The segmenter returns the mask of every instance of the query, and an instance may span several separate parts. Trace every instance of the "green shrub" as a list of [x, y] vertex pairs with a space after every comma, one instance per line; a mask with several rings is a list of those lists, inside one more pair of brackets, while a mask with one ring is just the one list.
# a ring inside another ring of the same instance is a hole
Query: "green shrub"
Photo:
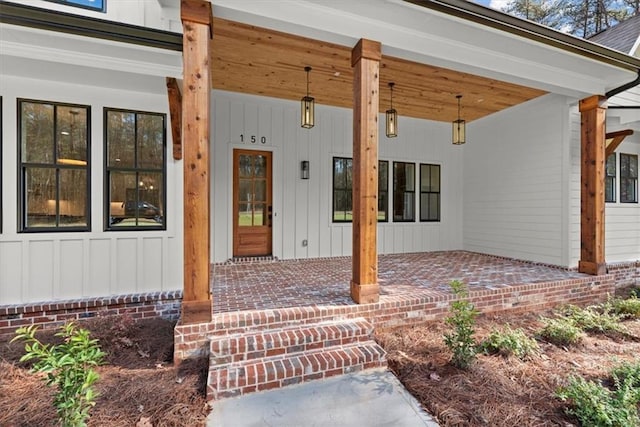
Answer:
[[584, 334], [580, 328], [576, 326], [571, 319], [562, 317], [557, 319], [543, 318], [541, 320], [544, 324], [543, 329], [537, 334], [543, 339], [551, 343], [558, 345], [575, 345], [582, 341]]
[[568, 385], [559, 389], [556, 395], [562, 400], [570, 403], [567, 413], [575, 415], [583, 426], [598, 427], [627, 427], [640, 425], [640, 419], [637, 412], [637, 403], [640, 396], [637, 390], [630, 385], [629, 380], [620, 381], [615, 377], [615, 390], [611, 391], [602, 385], [593, 381], [588, 381], [581, 377], [571, 375]]
[[618, 366], [614, 368], [611, 372], [612, 377], [615, 383], [616, 378], [620, 381], [629, 381], [630, 385], [635, 388], [640, 389], [640, 361], [636, 360], [635, 362], [625, 362]]
[[493, 330], [488, 337], [483, 340], [478, 347], [478, 350], [486, 354], [500, 354], [507, 357], [513, 355], [523, 360], [537, 353], [539, 349], [537, 342], [533, 339], [527, 336], [525, 332], [520, 328], [513, 330], [507, 325], [501, 330]]
[[563, 316], [571, 320], [575, 326], [587, 332], [597, 332], [601, 333], [612, 332], [623, 332], [625, 329], [621, 322], [621, 316], [612, 312], [611, 308], [605, 304], [600, 306], [591, 306], [584, 309], [573, 305], [566, 306], [562, 311]]
[[611, 308], [613, 312], [620, 316], [624, 318], [631, 318], [635, 319], [640, 318], [640, 300], [634, 294], [630, 298], [624, 299], [615, 299], [610, 302]]
[[455, 280], [450, 283], [453, 292], [459, 299], [451, 303], [450, 310], [450, 315], [444, 320], [447, 324], [453, 327], [453, 332], [444, 335], [444, 343], [453, 354], [451, 361], [452, 364], [462, 369], [467, 369], [474, 363], [476, 356], [476, 344], [473, 337], [475, 330], [475, 323], [478, 312], [470, 301], [466, 300], [468, 296], [468, 291], [463, 282]]
[[89, 411], [95, 404], [96, 394], [91, 386], [98, 380], [98, 375], [93, 368], [103, 362], [104, 353], [100, 350], [97, 340], [89, 338], [89, 331], [82, 329], [77, 329], [73, 323], [68, 323], [60, 327], [61, 331], [55, 334], [63, 339], [62, 343], [58, 345], [43, 344], [34, 336], [38, 327], [32, 326], [19, 328], [16, 332], [16, 336], [12, 341], [20, 340], [24, 341], [26, 354], [21, 357], [20, 361], [35, 360], [32, 371], [47, 374], [46, 385], [51, 386], [55, 385], [57, 389], [54, 399], [58, 417], [63, 427], [76, 427], [85, 426], [89, 415]]

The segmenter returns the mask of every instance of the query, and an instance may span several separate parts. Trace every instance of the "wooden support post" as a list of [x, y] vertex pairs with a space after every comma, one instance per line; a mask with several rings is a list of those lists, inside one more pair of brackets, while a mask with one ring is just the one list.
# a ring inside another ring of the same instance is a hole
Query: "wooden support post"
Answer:
[[210, 290], [210, 166], [209, 151], [211, 78], [210, 73], [209, 50], [212, 33], [212, 16], [211, 3], [204, 0], [181, 0], [181, 16], [183, 24], [183, 75], [184, 79], [182, 101], [184, 193], [184, 285], [182, 311], [182, 323], [187, 324], [211, 321], [212, 312]]
[[586, 274], [599, 275], [606, 273], [605, 252], [605, 228], [604, 219], [605, 211], [604, 192], [605, 170], [605, 132], [606, 110], [606, 98], [595, 95], [580, 101], [579, 108], [581, 115], [581, 254], [579, 264], [579, 271]]
[[381, 46], [379, 42], [361, 39], [352, 50], [351, 64], [354, 69], [353, 88], [354, 99], [353, 106], [353, 240], [352, 248], [353, 270], [351, 285], [351, 297], [358, 304], [378, 302], [379, 297], [377, 250], [378, 178], [378, 131], [379, 97], [379, 69], [381, 57]]
[[167, 77], [166, 81], [168, 96], [170, 115], [171, 128], [173, 144], [173, 156], [174, 160], [182, 160], [182, 154], [182, 95], [176, 79], [174, 78]]

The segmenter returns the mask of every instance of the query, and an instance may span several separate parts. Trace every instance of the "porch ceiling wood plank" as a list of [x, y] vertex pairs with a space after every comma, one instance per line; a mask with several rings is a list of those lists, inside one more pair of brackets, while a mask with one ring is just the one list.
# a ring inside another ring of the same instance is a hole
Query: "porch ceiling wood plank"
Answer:
[[181, 4], [182, 20], [184, 29], [183, 46], [184, 86], [182, 116], [184, 145], [184, 276], [182, 314], [182, 322], [186, 324], [210, 321], [212, 311], [211, 307], [209, 267], [210, 251], [209, 154], [211, 81], [209, 63], [211, 27], [205, 20], [211, 20], [211, 4], [204, 0], [182, 0]]
[[595, 95], [580, 101], [579, 108], [581, 115], [581, 252], [579, 264], [579, 271], [586, 274], [599, 275], [606, 273], [605, 252], [605, 204], [604, 199], [605, 163], [605, 134], [606, 112], [606, 97]]
[[[214, 18], [213, 24], [215, 36], [212, 42], [211, 69], [212, 86], [217, 89], [299, 101], [306, 91], [304, 67], [308, 65], [314, 67], [310, 77], [310, 92], [318, 104], [329, 105], [353, 109], [352, 87], [353, 83], [353, 71], [350, 64], [351, 48], [339, 45], [218, 18]], [[395, 82], [394, 95], [394, 105], [400, 115], [439, 121], [453, 121], [457, 116], [456, 94], [464, 94], [462, 114], [467, 121], [478, 119], [545, 94], [541, 90], [420, 63], [383, 55], [380, 64], [380, 87], [386, 87], [390, 81]], [[389, 90], [380, 91], [379, 113], [385, 112], [390, 102]]]
[[606, 140], [609, 141], [606, 147], [606, 152], [605, 154], [607, 157], [614, 152], [623, 141], [626, 137], [631, 135], [635, 132], [631, 129], [624, 130], [607, 133], [605, 137]]

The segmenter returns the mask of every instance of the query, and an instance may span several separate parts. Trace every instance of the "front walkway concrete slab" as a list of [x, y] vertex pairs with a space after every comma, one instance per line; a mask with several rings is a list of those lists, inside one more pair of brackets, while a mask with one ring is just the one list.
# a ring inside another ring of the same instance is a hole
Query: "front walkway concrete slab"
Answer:
[[358, 372], [263, 392], [255, 393], [236, 398], [225, 399], [214, 403], [212, 412], [207, 420], [207, 427], [248, 427], [267, 426], [290, 427], [364, 427], [437, 427], [435, 420], [421, 408], [419, 403], [409, 393], [392, 373], [384, 368]]

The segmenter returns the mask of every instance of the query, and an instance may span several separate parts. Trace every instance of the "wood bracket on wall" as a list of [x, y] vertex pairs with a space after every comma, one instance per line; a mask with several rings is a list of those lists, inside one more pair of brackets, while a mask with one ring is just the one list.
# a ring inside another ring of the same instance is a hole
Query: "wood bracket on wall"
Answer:
[[166, 77], [166, 83], [167, 87], [169, 104], [171, 128], [173, 144], [173, 158], [176, 160], [182, 160], [182, 97], [180, 89], [176, 79], [171, 77]]
[[606, 151], [605, 153], [606, 157], [613, 153], [626, 137], [631, 135], [635, 132], [629, 128], [625, 130], [611, 132], [606, 134], [605, 139], [607, 141], [611, 140], [606, 147]]

